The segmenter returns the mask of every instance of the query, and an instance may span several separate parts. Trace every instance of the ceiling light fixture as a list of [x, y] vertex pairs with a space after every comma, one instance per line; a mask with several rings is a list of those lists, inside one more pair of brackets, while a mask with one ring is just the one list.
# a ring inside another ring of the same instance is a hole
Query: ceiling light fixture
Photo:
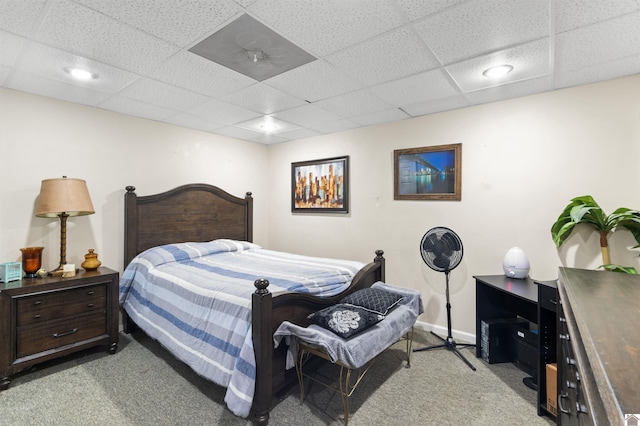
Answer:
[[278, 128], [278, 127], [271, 117], [266, 117], [264, 122], [263, 123], [259, 125], [259, 127], [263, 132], [268, 133], [272, 133], [279, 129]]
[[97, 74], [91, 72], [87, 70], [79, 68], [66, 68], [63, 70], [69, 74], [76, 79], [86, 81], [98, 78]]
[[501, 65], [500, 65], [488, 68], [483, 73], [484, 76], [490, 78], [498, 78], [503, 76], [509, 73], [513, 70], [513, 66], [505, 64]]
[[257, 118], [240, 123], [237, 123], [236, 126], [249, 130], [265, 134], [273, 134], [273, 135], [291, 131], [300, 129], [299, 126], [280, 120], [272, 116], [266, 116]]

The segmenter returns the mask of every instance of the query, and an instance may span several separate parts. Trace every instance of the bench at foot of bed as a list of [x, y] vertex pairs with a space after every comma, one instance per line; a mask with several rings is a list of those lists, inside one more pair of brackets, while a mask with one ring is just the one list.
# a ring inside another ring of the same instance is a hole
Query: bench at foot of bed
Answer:
[[[309, 378], [331, 388], [339, 393], [342, 399], [344, 414], [344, 424], [348, 425], [349, 413], [349, 399], [373, 364], [377, 356], [392, 345], [402, 340], [406, 340], [406, 368], [410, 367], [411, 348], [413, 339], [413, 328], [418, 316], [424, 311], [420, 295], [417, 291], [379, 282], [374, 284], [371, 288], [391, 292], [402, 296], [401, 300], [377, 323], [350, 337], [344, 338], [325, 328], [315, 324], [304, 327], [285, 321], [275, 332], [274, 341], [277, 347], [283, 339], [288, 346], [287, 368], [296, 368], [301, 392], [301, 404], [304, 399], [304, 378]], [[311, 356], [317, 356], [340, 366], [339, 384], [337, 388], [305, 372], [303, 368]], [[357, 372], [354, 380], [352, 372]]]

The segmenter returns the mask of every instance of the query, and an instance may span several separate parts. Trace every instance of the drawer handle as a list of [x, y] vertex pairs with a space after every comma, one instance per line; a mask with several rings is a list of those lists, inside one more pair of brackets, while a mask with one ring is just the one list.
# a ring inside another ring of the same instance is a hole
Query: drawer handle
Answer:
[[36, 301], [32, 304], [35, 306], [42, 304], [42, 301], [40, 300]]
[[54, 333], [53, 336], [55, 338], [63, 337], [69, 335], [76, 333], [78, 330], [77, 328], [73, 328], [75, 329], [66, 332], [60, 333]]
[[586, 414], [588, 413], [585, 405], [578, 402], [576, 402], [576, 406], [577, 412], [578, 414], [582, 413]]
[[576, 365], [576, 363], [575, 359], [568, 357], [566, 357], [566, 361], [567, 365]]
[[568, 394], [560, 394], [558, 397], [558, 407], [562, 413], [566, 414], [571, 415], [571, 412], [568, 410], [564, 409], [563, 404], [563, 399], [568, 397]]
[[570, 335], [568, 334], [559, 334], [559, 339], [562, 340], [570, 341]]
[[92, 291], [88, 291], [87, 294], [88, 295], [94, 295], [95, 293], [95, 291], [91, 290]]
[[91, 303], [87, 305], [89, 308], [92, 308], [96, 305], [93, 303]]
[[557, 300], [555, 299], [549, 299], [549, 302], [554, 305], [557, 305]]
[[577, 384], [568, 380], [566, 382], [566, 387], [569, 389], [575, 389], [577, 388]]
[[41, 315], [34, 315], [34, 317], [32, 318], [36, 319], [40, 319], [41, 317]]

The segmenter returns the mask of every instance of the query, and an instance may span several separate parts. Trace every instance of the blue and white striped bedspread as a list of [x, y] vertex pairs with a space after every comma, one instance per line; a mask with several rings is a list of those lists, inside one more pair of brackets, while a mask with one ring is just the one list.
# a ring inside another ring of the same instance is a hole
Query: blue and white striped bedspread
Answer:
[[183, 243], [155, 247], [140, 254], [127, 266], [120, 281], [120, 304], [135, 323], [200, 375], [226, 388], [225, 402], [234, 414], [244, 417], [249, 415], [253, 399], [255, 380], [255, 358], [252, 339], [251, 314], [251, 296], [255, 289], [253, 284], [256, 279], [267, 278], [270, 283], [268, 290], [275, 294], [286, 292], [303, 292], [320, 296], [336, 295], [347, 288], [353, 277], [365, 264], [360, 262], [311, 257], [267, 250], [255, 244], [231, 240], [215, 240], [207, 243]]

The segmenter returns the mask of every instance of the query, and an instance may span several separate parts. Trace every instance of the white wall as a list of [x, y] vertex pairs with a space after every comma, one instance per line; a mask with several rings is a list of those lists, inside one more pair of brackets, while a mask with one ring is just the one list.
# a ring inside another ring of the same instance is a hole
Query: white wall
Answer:
[[[461, 236], [465, 249], [463, 263], [451, 273], [453, 327], [464, 336], [475, 333], [475, 288], [473, 275], [502, 274], [502, 259], [509, 248], [518, 245], [529, 255], [534, 279], [556, 279], [558, 265], [594, 268], [601, 264], [597, 236], [584, 228], [575, 233], [558, 252], [550, 239], [549, 227], [573, 196], [592, 194], [608, 214], [618, 207], [640, 208], [640, 96], [640, 75], [626, 78], [304, 140], [268, 146], [246, 142], [0, 88], [0, 261], [20, 261], [19, 247], [43, 245], [45, 267], [56, 267], [59, 259], [59, 220], [33, 217], [33, 209], [42, 179], [65, 175], [86, 179], [97, 214], [69, 219], [67, 261], [80, 264], [88, 248], [94, 248], [105, 266], [123, 271], [123, 194], [126, 185], [136, 185], [138, 195], [148, 195], [190, 182], [213, 183], [238, 196], [252, 190], [255, 200], [254, 241], [271, 249], [369, 261], [377, 248], [385, 250], [388, 282], [421, 290], [427, 310], [420, 321], [446, 328], [443, 275], [430, 270], [421, 260], [418, 248], [422, 235], [433, 226], [449, 226]], [[393, 201], [393, 149], [462, 143], [462, 201]], [[291, 162], [350, 155], [351, 207], [348, 215], [291, 214], [290, 209]], [[640, 267], [637, 253], [626, 249], [636, 243], [627, 231], [622, 231], [610, 237], [612, 262]]]
[[[640, 75], [598, 84], [552, 92], [299, 141], [271, 146], [269, 151], [270, 165], [269, 242], [272, 249], [367, 261], [373, 258], [375, 249], [384, 249], [387, 262], [387, 282], [417, 289], [422, 292], [426, 310], [420, 321], [446, 328], [444, 275], [430, 270], [420, 258], [419, 243], [424, 233], [433, 226], [448, 226], [459, 234], [464, 243], [464, 257], [460, 266], [451, 273], [451, 298], [454, 329], [468, 335], [475, 333], [475, 275], [502, 274], [502, 259], [511, 246], [520, 246], [530, 258], [532, 279], [555, 280], [559, 265], [595, 268], [602, 263], [596, 234], [581, 226], [559, 251], [554, 247], [549, 228], [572, 197], [590, 194], [608, 214], [619, 207], [640, 208], [640, 126]], [[462, 201], [393, 201], [393, 149], [462, 143]], [[290, 209], [291, 162], [350, 155], [351, 205], [349, 215], [291, 214]], [[610, 237], [612, 262], [639, 267], [638, 251], [627, 250], [636, 243], [629, 232], [621, 231]]]
[[42, 179], [65, 176], [86, 179], [96, 213], [89, 216], [68, 218], [66, 262], [80, 265], [88, 248], [94, 248], [103, 264], [121, 272], [123, 268], [124, 196], [126, 186], [135, 185], [138, 195], [149, 195], [189, 183], [210, 183], [242, 198], [248, 190], [254, 193], [255, 222], [254, 241], [266, 245], [268, 240], [267, 214], [267, 146], [214, 135], [80, 105], [73, 104], [0, 88], [0, 197], [0, 261], [21, 261], [20, 247], [44, 245], [43, 266], [48, 269], [56, 268], [60, 258], [60, 220], [34, 217], [34, 204], [39, 192]]

